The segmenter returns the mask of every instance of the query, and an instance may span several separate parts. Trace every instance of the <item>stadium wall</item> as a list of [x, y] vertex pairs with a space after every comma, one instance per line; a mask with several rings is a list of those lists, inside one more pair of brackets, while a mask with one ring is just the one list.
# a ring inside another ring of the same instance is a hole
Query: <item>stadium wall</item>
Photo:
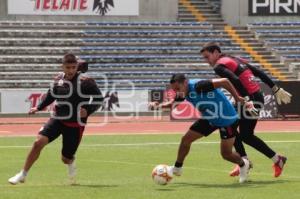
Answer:
[[[222, 0], [221, 12], [225, 22], [233, 26], [244, 26], [249, 23], [258, 22], [264, 22], [268, 21], [272, 22], [291, 21], [300, 21], [300, 5], [297, 6], [299, 0], [290, 0], [290, 5], [286, 5], [286, 9], [290, 12], [288, 13], [281, 7], [275, 2], [280, 2], [282, 0], [277, 1], [273, 0], [263, 0], [259, 1], [255, 0]], [[259, 7], [257, 7], [258, 13], [254, 14], [250, 14], [254, 2], [260, 2]], [[274, 11], [273, 13], [270, 13], [270, 9]], [[280, 10], [276, 14], [276, 9]]]
[[[138, 0], [138, 4], [139, 15], [135, 16], [103, 16], [99, 15], [93, 16], [77, 16], [79, 15], [72, 16], [44, 15], [8, 15], [8, 0], [0, 0], [0, 20], [15, 20], [38, 21], [87, 21], [91, 20], [96, 21], [152, 21], [177, 21], [178, 13], [178, 0]], [[131, 9], [130, 7], [126, 9]], [[32, 0], [28, 0], [29, 2]], [[94, 0], [87, 0], [90, 1]]]
[[[149, 95], [148, 90], [124, 90], [120, 91], [102, 91], [104, 99], [103, 106], [97, 111], [120, 112], [127, 112], [134, 113], [145, 112], [149, 111], [148, 107], [149, 99]], [[0, 107], [1, 113], [8, 114], [23, 114], [27, 113], [33, 107], [37, 106], [40, 102], [45, 96], [47, 90], [41, 89], [4, 89], [0, 91], [1, 102]], [[52, 112], [55, 104], [51, 104], [42, 112], [47, 113]]]

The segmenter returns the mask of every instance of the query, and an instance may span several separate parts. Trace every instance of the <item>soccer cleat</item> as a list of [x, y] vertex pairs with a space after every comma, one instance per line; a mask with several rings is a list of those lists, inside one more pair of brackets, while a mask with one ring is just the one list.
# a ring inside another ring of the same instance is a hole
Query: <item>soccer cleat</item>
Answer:
[[283, 170], [283, 168], [287, 160], [287, 158], [283, 156], [278, 156], [279, 158], [277, 162], [273, 164], [274, 176], [275, 177], [279, 177], [281, 174]]
[[240, 172], [240, 168], [239, 165], [235, 165], [234, 169], [228, 174], [232, 177], [239, 176]]
[[172, 166], [171, 165], [172, 173], [177, 176], [181, 176], [183, 171], [182, 167], [178, 167]]
[[19, 183], [24, 183], [25, 181], [26, 176], [22, 173], [22, 171], [18, 173], [14, 176], [8, 179], [8, 182], [13, 185], [15, 185]]
[[[240, 172], [240, 168], [239, 165], [235, 165], [234, 169], [228, 174], [232, 177], [239, 176]], [[249, 159], [249, 169], [252, 169], [253, 167], [253, 165], [251, 161]]]
[[240, 171], [239, 178], [240, 176], [239, 182], [242, 183], [246, 182], [248, 178], [248, 174], [250, 169], [250, 164], [249, 160], [243, 158], [244, 164], [244, 166], [242, 167], [240, 167]]

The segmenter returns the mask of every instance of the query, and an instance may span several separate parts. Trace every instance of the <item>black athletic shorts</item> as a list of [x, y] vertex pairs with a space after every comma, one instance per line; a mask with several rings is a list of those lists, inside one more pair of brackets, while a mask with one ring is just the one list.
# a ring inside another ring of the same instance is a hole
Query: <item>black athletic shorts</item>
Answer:
[[65, 158], [72, 159], [73, 159], [81, 140], [83, 134], [84, 128], [84, 126], [77, 125], [79, 124], [77, 123], [67, 122], [63, 122], [59, 120], [50, 118], [46, 124], [42, 127], [39, 133], [41, 135], [48, 137], [50, 143], [61, 135], [62, 135], [62, 154]]
[[230, 126], [226, 127], [219, 127], [211, 125], [208, 120], [204, 119], [198, 119], [189, 129], [199, 133], [200, 133], [205, 136], [207, 136], [214, 132], [215, 130], [219, 129], [221, 139], [227, 139], [235, 137], [237, 135], [237, 131], [238, 121], [237, 121]]

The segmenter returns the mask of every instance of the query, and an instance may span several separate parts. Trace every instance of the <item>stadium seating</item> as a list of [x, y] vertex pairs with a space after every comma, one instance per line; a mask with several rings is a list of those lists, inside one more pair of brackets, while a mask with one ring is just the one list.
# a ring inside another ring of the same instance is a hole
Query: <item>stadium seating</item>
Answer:
[[[300, 26], [300, 22], [255, 22], [257, 23], [248, 24], [248, 28], [254, 32], [259, 39], [263, 40], [273, 53], [279, 57], [285, 64], [289, 66], [290, 69], [295, 67], [290, 66], [295, 62], [300, 62], [300, 29], [299, 31]], [[299, 80], [300, 79], [300, 75], [297, 75]], [[290, 72], [295, 72], [292, 70], [290, 70]]]
[[[225, 24], [220, 14], [221, 0], [201, 0], [203, 1], [195, 0], [189, 0], [190, 4], [195, 8], [200, 11], [205, 20], [206, 21], [214, 25], [215, 26], [224, 26]], [[179, 1], [179, 21], [186, 22], [197, 21], [196, 17]]]
[[43, 28], [47, 29], [55, 27], [58, 28], [62, 28], [69, 29], [67, 28], [76, 29], [92, 29], [100, 27], [103, 28], [108, 27], [109, 29], [130, 28], [136, 29], [143, 28], [150, 28], [148, 29], [157, 28], [164, 28], [162, 29], [169, 28], [173, 29], [182, 28], [193, 28], [193, 27], [197, 28], [201, 27], [201, 29], [207, 29], [205, 28], [212, 29], [212, 24], [205, 22], [200, 22], [202, 23], [196, 22], [155, 22], [151, 21], [147, 22], [148, 21], [140, 22], [121, 22], [109, 21], [111, 22], [103, 21], [97, 21], [77, 22], [67, 21], [63, 22], [55, 21], [1, 21], [0, 28], [19, 28], [23, 29], [30, 28], [39, 28], [43, 29]]
[[[104, 76], [107, 82], [121, 80], [135, 82], [136, 86], [140, 89], [152, 86], [163, 88], [173, 72], [180, 72], [196, 78], [210, 78], [214, 77], [212, 70], [204, 61], [199, 54], [200, 46], [209, 41], [216, 41], [222, 44], [223, 53], [228, 53], [251, 60], [250, 55], [246, 53], [238, 46], [232, 42], [227, 34], [222, 30], [215, 30], [209, 22], [115, 22], [35, 22], [1, 21], [0, 26], [0, 68], [4, 71], [0, 75], [3, 81], [0, 85], [3, 88], [20, 86], [26, 88], [33, 88], [48, 87], [56, 71], [60, 70], [59, 65], [64, 54], [70, 51], [91, 63], [89, 74], [95, 78], [101, 88]], [[126, 88], [124, 82], [119, 88]], [[22, 84], [14, 82], [18, 80], [22, 80]], [[151, 84], [151, 79], [155, 84]]]
[[[17, 46], [11, 47], [5, 46], [7, 47], [0, 47], [0, 54], [4, 55], [15, 54], [44, 55], [53, 54], [51, 55], [57, 54], [61, 54], [72, 51], [76, 54], [93, 54], [97, 53], [102, 54], [132, 54], [137, 53], [150, 54], [163, 53], [167, 55], [176, 54], [188, 54], [192, 53], [198, 55], [200, 51], [200, 46], [93, 46], [71, 47], [29, 47]], [[231, 47], [224, 47], [224, 51], [228, 53], [245, 54], [241, 48], [237, 46]]]
[[[254, 33], [246, 27], [241, 26], [232, 27], [234, 31], [241, 39], [238, 40], [239, 45], [245, 47], [246, 51], [252, 54], [255, 59], [251, 61], [253, 62], [255, 60], [262, 65], [268, 65], [264, 68], [266, 72], [281, 79], [287, 79], [292, 80], [297, 79], [295, 75], [289, 71], [280, 58], [280, 57], [272, 53], [270, 49], [265, 45], [263, 39], [258, 39]], [[228, 28], [221, 15], [220, 6], [222, 2], [221, 0], [188, 0], [189, 4], [183, 3], [186, 1], [179, 1], [179, 21], [207, 21], [213, 25], [213, 29], [219, 31], [223, 31], [225, 27]], [[295, 24], [293, 29], [297, 30], [297, 24]], [[230, 45], [221, 43], [222, 47]], [[261, 29], [261, 25], [257, 25], [257, 29]], [[282, 38], [286, 38], [286, 34], [282, 34]], [[235, 35], [230, 35], [234, 37], [234, 41], [236, 37]], [[269, 67], [269, 64], [272, 64], [272, 68]], [[243, 46], [242, 43], [247, 44]], [[256, 54], [261, 56], [255, 56]], [[283, 30], [285, 28], [280, 28]]]
[[[90, 64], [89, 75], [95, 78], [101, 88], [105, 77], [110, 84], [118, 80], [134, 82], [139, 89], [152, 87], [163, 88], [173, 72], [187, 73], [190, 77], [201, 78], [213, 78], [214, 74], [211, 68], [207, 65], [199, 54], [200, 46], [209, 41], [217, 41], [221, 43], [225, 52], [251, 59], [251, 57], [229, 39], [228, 35], [224, 31], [214, 30], [211, 24], [207, 22], [200, 23], [196, 22], [95, 22], [91, 21], [85, 22], [34, 22], [12, 21], [0, 21], [0, 60], [1, 76], [0, 87], [5, 88], [21, 87], [26, 88], [43, 88], [48, 87], [56, 71], [60, 70], [59, 66], [63, 55], [68, 52], [72, 52], [91, 63]], [[125, 89], [127, 84], [121, 83], [118, 87]]]
[[174, 46], [178, 45], [187, 46], [201, 46], [207, 42], [218, 42], [222, 44], [227, 46], [231, 45], [231, 40], [227, 38], [84, 38], [80, 39], [76, 38], [0, 38], [0, 45], [3, 46], [49, 46], [53, 47], [58, 46], [62, 46], [66, 47], [71, 46], [121, 46], [127, 45], [144, 46], [146, 45], [151, 46], [157, 45], [162, 46], [167, 46], [171, 45]]
[[[215, 77], [212, 68], [207, 65], [199, 54], [199, 50], [204, 43], [212, 41], [221, 43], [223, 52], [248, 59], [254, 64], [258, 66], [251, 56], [247, 53], [237, 44], [233, 42], [224, 30], [224, 23], [218, 11], [221, 0], [205, 1], [192, 1], [192, 4], [204, 12], [206, 22], [196, 22], [190, 18], [190, 14], [179, 2], [179, 22], [149, 22], [83, 21], [79, 22], [37, 21], [0, 21], [0, 88], [47, 88], [53, 77], [60, 68], [61, 58], [66, 52], [72, 52], [90, 63], [88, 74], [95, 78], [100, 87], [104, 87], [105, 81], [112, 85], [119, 82], [118, 88], [123, 89], [130, 88], [133, 81], [137, 89], [156, 88], [164, 88], [170, 77], [174, 72], [185, 73], [190, 77], [203, 79]], [[300, 24], [272, 24], [272, 34], [281, 35], [277, 37], [283, 39], [287, 42], [295, 43], [298, 41], [287, 40], [285, 30], [273, 27], [282, 26], [298, 27]], [[256, 28], [258, 37], [265, 39], [267, 45], [279, 42], [262, 36], [269, 33], [261, 28], [262, 24], [251, 24], [248, 29]], [[246, 41], [252, 44], [255, 50], [265, 49], [253, 36], [249, 30], [244, 30]], [[260, 55], [274, 65], [282, 66], [276, 57], [269, 52], [262, 51]], [[299, 48], [289, 48], [283, 49], [279, 47], [273, 50], [283, 55], [298, 52]], [[300, 31], [295, 28], [289, 33], [293, 36], [297, 36]], [[291, 55], [290, 59], [297, 59], [296, 55]], [[289, 74], [284, 69], [283, 73]]]
[[300, 42], [299, 38], [264, 38], [264, 41], [268, 44], [276, 46], [277, 45], [285, 45], [296, 44], [300, 44]]
[[292, 21], [294, 22], [290, 22], [286, 21], [288, 22], [257, 22], [249, 24], [248, 23], [248, 27], [252, 28], [253, 29], [258, 29], [260, 28], [265, 29], [266, 27], [271, 28], [275, 28], [277, 29], [282, 27], [283, 28], [287, 28], [285, 27], [292, 28], [292, 27], [299, 28], [300, 26], [300, 22]]

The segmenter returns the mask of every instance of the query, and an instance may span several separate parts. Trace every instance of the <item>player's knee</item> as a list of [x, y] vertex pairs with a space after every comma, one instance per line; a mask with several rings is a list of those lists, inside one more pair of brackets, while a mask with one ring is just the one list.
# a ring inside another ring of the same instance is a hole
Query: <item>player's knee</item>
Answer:
[[192, 142], [190, 138], [186, 135], [184, 135], [183, 137], [182, 135], [181, 142], [183, 145], [191, 145]]
[[44, 140], [40, 139], [36, 140], [33, 144], [33, 149], [36, 150], [42, 150], [43, 147], [47, 144]]

